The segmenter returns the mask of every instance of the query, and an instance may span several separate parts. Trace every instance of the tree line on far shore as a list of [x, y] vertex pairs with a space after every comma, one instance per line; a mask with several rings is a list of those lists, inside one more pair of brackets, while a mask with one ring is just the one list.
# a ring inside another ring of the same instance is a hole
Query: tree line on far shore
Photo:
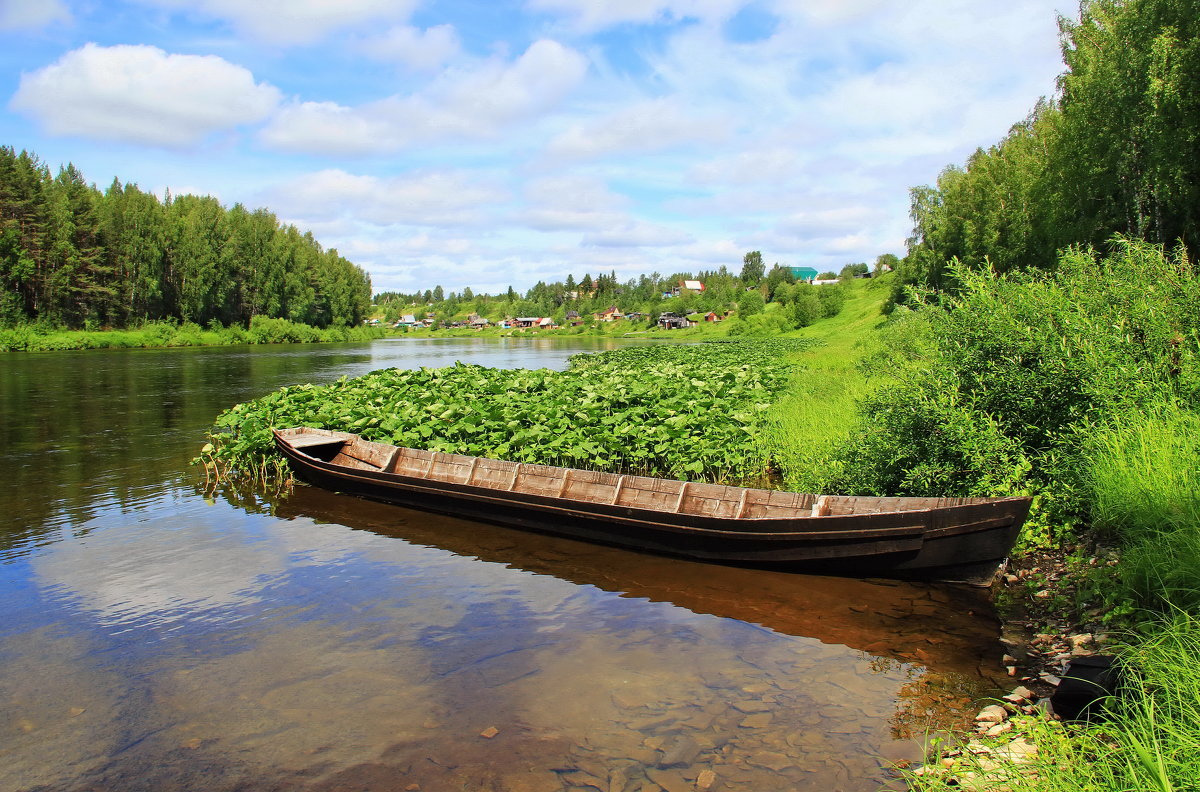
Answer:
[[189, 195], [159, 197], [117, 179], [103, 192], [88, 183], [74, 165], [63, 166], [56, 175], [33, 153], [0, 145], [0, 327], [32, 324], [71, 328], [135, 327], [147, 321], [170, 320], [207, 325], [247, 325], [256, 316], [281, 318], [318, 327], [358, 325], [370, 309], [371, 286], [368, 274], [332, 249], [326, 251], [310, 234], [280, 223], [272, 212], [236, 204], [228, 209], [213, 197]]

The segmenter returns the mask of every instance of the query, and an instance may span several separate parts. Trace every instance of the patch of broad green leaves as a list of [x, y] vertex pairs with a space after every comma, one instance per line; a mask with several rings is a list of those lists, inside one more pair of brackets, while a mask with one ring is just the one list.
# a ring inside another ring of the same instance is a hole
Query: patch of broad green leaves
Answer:
[[306, 426], [353, 432], [371, 440], [415, 448], [524, 462], [698, 480], [746, 480], [761, 477], [770, 465], [759, 432], [767, 411], [787, 382], [790, 369], [786, 356], [811, 344], [808, 340], [773, 340], [624, 348], [604, 353], [573, 356], [568, 371], [496, 369], [464, 364], [438, 369], [387, 369], [324, 386], [292, 385], [222, 413], [199, 460], [222, 471], [267, 472], [273, 451], [272, 428]]

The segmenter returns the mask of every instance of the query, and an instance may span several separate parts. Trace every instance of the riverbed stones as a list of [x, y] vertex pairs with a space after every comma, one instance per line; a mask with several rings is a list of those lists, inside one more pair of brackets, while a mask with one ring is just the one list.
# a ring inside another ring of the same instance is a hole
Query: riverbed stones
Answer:
[[997, 737], [1012, 730], [1013, 726], [1008, 722], [1004, 722], [993, 725], [984, 732], [984, 734], [989, 737]]
[[618, 690], [611, 693], [610, 697], [614, 705], [621, 709], [633, 709], [637, 707], [642, 706], [645, 702], [642, 697], [633, 691]]
[[1021, 704], [1033, 700], [1034, 696], [1034, 692], [1023, 686], [1019, 686], [1010, 693], [1004, 696], [1002, 700], [1015, 704]]
[[702, 750], [702, 746], [689, 736], [684, 735], [677, 738], [663, 748], [663, 755], [658, 764], [658, 768], [667, 768], [685, 766], [691, 766]]
[[718, 777], [716, 773], [710, 769], [705, 769], [700, 772], [696, 780], [695, 785], [696, 789], [702, 792], [713, 789], [717, 783]]
[[998, 723], [1004, 721], [1008, 716], [1008, 712], [1002, 705], [989, 705], [979, 712], [976, 716], [975, 720], [979, 723]]
[[774, 705], [762, 700], [747, 700], [743, 701], [732, 702], [731, 706], [735, 709], [744, 714], [751, 714], [767, 712], [773, 709]]
[[647, 771], [647, 777], [665, 792], [692, 792], [693, 788], [691, 783], [679, 772], [675, 770], [663, 770], [650, 767]]
[[763, 751], [754, 755], [750, 761], [754, 764], [769, 769], [777, 773], [796, 766], [796, 761], [781, 753], [770, 751]]
[[761, 729], [766, 727], [771, 723], [772, 715], [770, 712], [759, 712], [761, 713], [752, 714], [741, 720], [739, 727], [750, 729]]

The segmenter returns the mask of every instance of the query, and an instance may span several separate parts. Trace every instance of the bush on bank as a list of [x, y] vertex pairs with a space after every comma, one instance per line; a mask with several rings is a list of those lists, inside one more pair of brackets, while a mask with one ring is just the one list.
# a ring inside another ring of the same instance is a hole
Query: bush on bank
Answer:
[[[868, 494], [960, 495], [987, 491], [997, 495], [1030, 491], [1041, 495], [1032, 531], [1087, 522], [1107, 531], [1106, 519], [1118, 519], [1109, 505], [1123, 501], [1119, 477], [1100, 469], [1114, 457], [1098, 451], [1113, 441], [1115, 427], [1140, 427], [1149, 432], [1159, 416], [1170, 414], [1176, 435], [1200, 397], [1200, 280], [1187, 256], [1145, 243], [1120, 240], [1106, 257], [1082, 249], [1065, 252], [1051, 277], [955, 270], [963, 289], [956, 297], [911, 313], [901, 311], [889, 344], [865, 365], [886, 366], [897, 375], [897, 383], [870, 396], [861, 407], [859, 427], [845, 446], [831, 451], [829, 489]], [[1146, 488], [1169, 487], [1175, 459], [1143, 459], [1136, 474]], [[1123, 541], [1132, 543], [1148, 529], [1130, 524], [1117, 531]], [[1135, 432], [1120, 442], [1145, 442]]]

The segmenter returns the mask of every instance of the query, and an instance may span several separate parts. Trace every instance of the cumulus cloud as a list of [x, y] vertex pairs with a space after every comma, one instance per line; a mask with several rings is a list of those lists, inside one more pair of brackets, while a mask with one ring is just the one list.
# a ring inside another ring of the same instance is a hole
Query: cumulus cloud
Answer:
[[586, 159], [631, 152], [653, 152], [699, 143], [714, 143], [726, 138], [731, 131], [728, 121], [713, 113], [687, 111], [680, 100], [672, 98], [660, 98], [641, 101], [600, 118], [575, 124], [550, 142], [546, 152], [554, 158]]
[[61, 0], [4, 0], [0, 5], [0, 30], [39, 29], [53, 23], [65, 23], [71, 21], [71, 15]]
[[399, 62], [418, 71], [433, 71], [452, 60], [461, 51], [461, 43], [453, 25], [445, 24], [423, 30], [409, 26], [396, 26], [382, 34], [365, 39], [362, 48], [365, 53], [380, 60]]
[[617, 227], [593, 233], [585, 234], [581, 244], [586, 247], [666, 247], [690, 243], [696, 240], [690, 233], [658, 224], [634, 220]]
[[540, 231], [595, 231], [628, 222], [629, 216], [625, 210], [629, 202], [627, 198], [611, 191], [600, 178], [577, 174], [572, 174], [532, 180], [525, 185], [525, 193], [529, 206], [516, 218], [527, 226]]
[[215, 56], [173, 55], [153, 46], [127, 45], [108, 47], [88, 44], [61, 57], [57, 62], [23, 76], [9, 106], [37, 120], [52, 134], [116, 140], [166, 147], [185, 147], [197, 144], [213, 133], [265, 119], [281, 99], [276, 87], [256, 82], [249, 71]]
[[513, 124], [536, 117], [554, 107], [583, 79], [587, 67], [583, 55], [552, 40], [538, 40], [511, 64], [493, 58], [468, 71], [449, 70], [422, 92], [391, 97], [354, 108], [326, 102], [296, 102], [284, 107], [261, 133], [262, 142], [280, 149], [313, 153], [363, 154], [395, 151], [418, 143], [451, 139], [487, 139]]
[[672, 22], [690, 19], [694, 20], [717, 21], [726, 19], [735, 13], [747, 0], [529, 0], [528, 6], [532, 9], [564, 17], [576, 28], [586, 31], [595, 31], [625, 23], [641, 23]]
[[416, 0], [254, 0], [250, 2], [243, 0], [139, 0], [144, 4], [201, 14], [226, 21], [238, 30], [264, 41], [283, 44], [308, 43], [323, 38], [331, 31], [382, 20], [406, 19], [416, 5]]
[[431, 171], [384, 178], [349, 173], [339, 169], [328, 169], [302, 176], [268, 191], [265, 197], [281, 214], [303, 218], [328, 216], [331, 207], [362, 222], [380, 226], [405, 225], [450, 227], [480, 224], [487, 218], [489, 208], [508, 199], [506, 192], [485, 175], [460, 171]]

